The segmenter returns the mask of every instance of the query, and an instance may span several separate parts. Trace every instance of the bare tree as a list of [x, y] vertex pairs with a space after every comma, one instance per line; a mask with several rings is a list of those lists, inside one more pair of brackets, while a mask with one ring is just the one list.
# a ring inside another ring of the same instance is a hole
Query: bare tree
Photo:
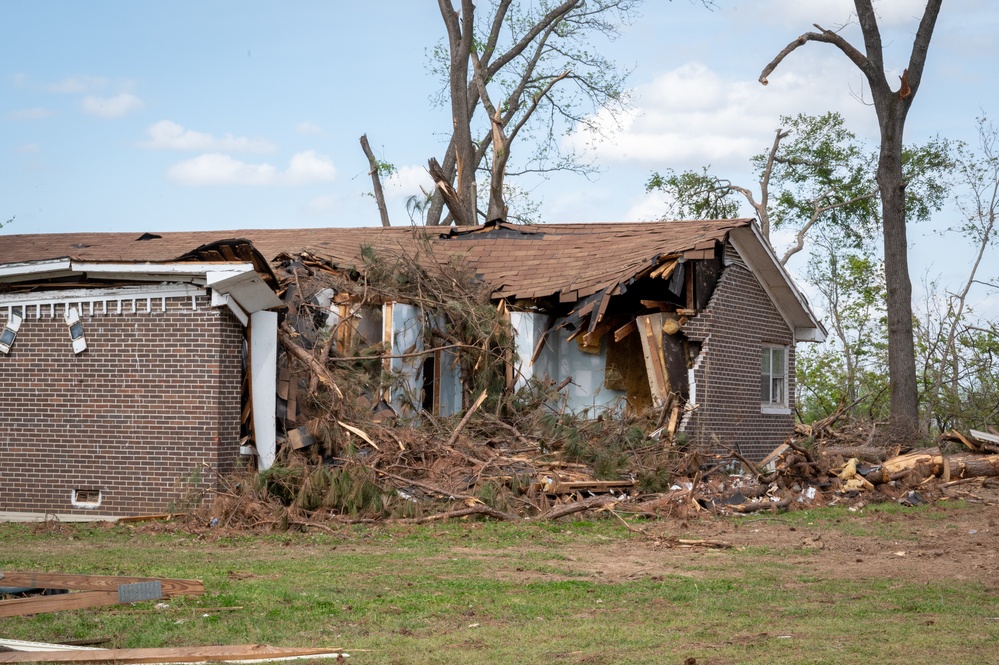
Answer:
[[[559, 170], [588, 170], [574, 155], [561, 153], [557, 141], [559, 131], [591, 122], [593, 110], [606, 109], [613, 115], [624, 108], [624, 73], [594, 51], [588, 41], [595, 34], [616, 38], [620, 25], [632, 18], [640, 0], [536, 0], [530, 3], [513, 0], [490, 0], [487, 8], [479, 12], [471, 0], [461, 0], [457, 9], [453, 0], [437, 0], [447, 31], [446, 46], [435, 53], [439, 73], [447, 80], [446, 93], [453, 119], [453, 132], [442, 161], [430, 169], [437, 188], [426, 215], [427, 225], [440, 225], [446, 198], [458, 202], [447, 206], [456, 224], [475, 224], [480, 214], [477, 208], [477, 174], [482, 172], [488, 181], [489, 201], [485, 218], [507, 217], [506, 180], [511, 175]], [[535, 149], [512, 170], [510, 158], [515, 141], [533, 135]], [[476, 122], [476, 110], [483, 109]]]
[[962, 391], [961, 377], [965, 370], [962, 366], [964, 359], [959, 348], [963, 337], [973, 337], [977, 326], [967, 320], [969, 294], [976, 285], [992, 286], [981, 282], [979, 272], [987, 250], [996, 243], [999, 208], [999, 131], [983, 116], [979, 121], [979, 148], [976, 155], [962, 145], [957, 148], [958, 156], [955, 166], [960, 184], [964, 186], [964, 192], [957, 197], [957, 204], [965, 219], [959, 226], [949, 230], [958, 232], [971, 242], [976, 250], [966, 280], [957, 292], [949, 293], [936, 322], [926, 320], [926, 329], [936, 328], [937, 335], [928, 342], [928, 356], [933, 361], [925, 363], [924, 372], [926, 389], [922, 428], [928, 432], [932, 421], [938, 414], [940, 403], [949, 401], [954, 406], [959, 405]]
[[882, 41], [872, 0], [854, 0], [866, 53], [860, 51], [839, 34], [816, 25], [818, 32], [806, 32], [786, 46], [763, 70], [759, 80], [765, 86], [768, 77], [791, 52], [811, 41], [833, 44], [864, 74], [869, 86], [879, 125], [881, 142], [876, 177], [881, 197], [885, 265], [887, 284], [887, 308], [891, 421], [899, 436], [913, 438], [918, 434], [919, 416], [913, 335], [911, 285], [908, 269], [906, 230], [905, 182], [902, 165], [903, 132], [906, 118], [920, 84], [929, 45], [942, 0], [928, 0], [915, 37], [907, 68], [903, 71], [898, 89], [892, 89], [885, 72]]

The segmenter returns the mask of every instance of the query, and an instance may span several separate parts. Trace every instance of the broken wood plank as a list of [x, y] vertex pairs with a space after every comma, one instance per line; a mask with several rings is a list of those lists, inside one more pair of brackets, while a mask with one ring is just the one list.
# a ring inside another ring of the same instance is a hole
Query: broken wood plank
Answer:
[[650, 273], [650, 277], [654, 278], [669, 279], [676, 267], [677, 264], [675, 259], [662, 264]]
[[663, 312], [672, 311], [676, 308], [674, 304], [666, 301], [662, 301], [641, 299], [640, 302], [644, 307], [651, 309], [657, 309]]
[[111, 663], [130, 664], [153, 663], [186, 663], [297, 658], [338, 657], [342, 649], [276, 647], [260, 644], [243, 645], [120, 649], [102, 649], [79, 651], [0, 652], [0, 663], [34, 663], [49, 662], [72, 663]]
[[[666, 373], [664, 360], [661, 351], [661, 342], [662, 314], [656, 314], [638, 316], [640, 337], [654, 406], [661, 407], [670, 391]], [[661, 338], [657, 342], [656, 337]]]
[[636, 321], [634, 320], [617, 329], [614, 333], [614, 342], [620, 342], [638, 329]]
[[119, 604], [119, 592], [115, 591], [86, 591], [56, 595], [17, 598], [0, 601], [0, 617], [9, 617], [87, 608]]
[[117, 594], [117, 590], [120, 585], [144, 582], [160, 582], [163, 593], [166, 597], [189, 595], [202, 595], [206, 591], [201, 580], [146, 577], [93, 575], [40, 572], [1, 571], [0, 580], [6, 586], [53, 589], [65, 589], [73, 591], [112, 591]]
[[999, 435], [992, 434], [990, 433], [972, 429], [970, 433], [973, 438], [977, 440], [992, 443], [999, 444]]

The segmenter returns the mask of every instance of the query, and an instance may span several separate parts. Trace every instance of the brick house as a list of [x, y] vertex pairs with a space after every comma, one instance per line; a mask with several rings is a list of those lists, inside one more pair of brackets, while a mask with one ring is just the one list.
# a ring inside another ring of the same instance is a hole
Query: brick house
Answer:
[[[0, 377], [7, 399], [0, 417], [0, 512], [121, 515], [165, 512], [183, 496], [209, 496], [243, 454], [253, 453], [260, 469], [269, 467], [285, 433], [296, 427], [294, 408], [279, 384], [277, 328], [284, 311], [280, 256], [312, 255], [347, 271], [359, 266], [362, 251], [407, 252], [430, 246], [436, 260], [459, 256], [492, 288], [493, 299], [506, 301], [519, 355], [512, 372], [519, 386], [539, 376], [568, 380], [568, 406], [579, 413], [656, 408], [667, 412], [669, 427], [708, 447], [722, 443], [758, 460], [793, 431], [795, 342], [823, 340], [823, 328], [750, 219], [620, 224], [555, 224], [527, 227], [495, 222], [479, 227], [437, 231], [409, 228], [254, 230], [149, 234], [97, 233], [4, 236], [0, 248]], [[457, 376], [439, 373], [427, 384], [422, 358], [386, 361], [413, 385], [390, 398], [400, 412], [428, 407], [445, 416], [462, 408]], [[390, 350], [422, 349], [420, 311], [411, 303], [386, 303], [357, 324]]]

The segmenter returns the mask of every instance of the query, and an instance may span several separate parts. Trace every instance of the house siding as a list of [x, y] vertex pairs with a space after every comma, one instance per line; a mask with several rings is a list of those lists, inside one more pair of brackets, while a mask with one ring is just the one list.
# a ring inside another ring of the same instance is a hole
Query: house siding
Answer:
[[[701, 342], [701, 350], [693, 369], [696, 409], [687, 416], [680, 428], [703, 448], [726, 452], [725, 446], [753, 460], [761, 460], [792, 433], [795, 388], [794, 342], [793, 333], [753, 274], [742, 265], [734, 264], [725, 268], [706, 309], [688, 321], [683, 330], [689, 340]], [[761, 354], [763, 345], [788, 346], [787, 372], [789, 414], [762, 414], [760, 398]]]
[[[238, 464], [243, 340], [241, 325], [228, 310], [210, 308], [208, 298], [201, 295], [192, 309], [192, 298], [167, 299], [164, 312], [158, 304], [148, 313], [126, 301], [125, 313], [91, 314], [86, 306], [80, 314], [89, 349], [76, 356], [72, 351], [60, 305], [52, 318], [43, 306], [40, 318], [30, 306], [9, 356], [0, 356], [0, 383], [4, 388], [4, 402], [0, 416], [0, 511], [16, 512], [117, 515], [156, 514], [180, 507], [183, 499], [210, 497], [220, 474], [231, 472]], [[90, 510], [71, 505], [72, 490], [101, 490], [101, 506]]]

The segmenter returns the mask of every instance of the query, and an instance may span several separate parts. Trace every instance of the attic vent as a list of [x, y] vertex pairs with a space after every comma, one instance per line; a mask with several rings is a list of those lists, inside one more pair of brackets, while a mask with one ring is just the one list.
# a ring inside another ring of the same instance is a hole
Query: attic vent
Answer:
[[163, 236], [155, 234], [146, 232], [136, 239], [138, 241], [143, 241], [148, 240], [159, 239]]

